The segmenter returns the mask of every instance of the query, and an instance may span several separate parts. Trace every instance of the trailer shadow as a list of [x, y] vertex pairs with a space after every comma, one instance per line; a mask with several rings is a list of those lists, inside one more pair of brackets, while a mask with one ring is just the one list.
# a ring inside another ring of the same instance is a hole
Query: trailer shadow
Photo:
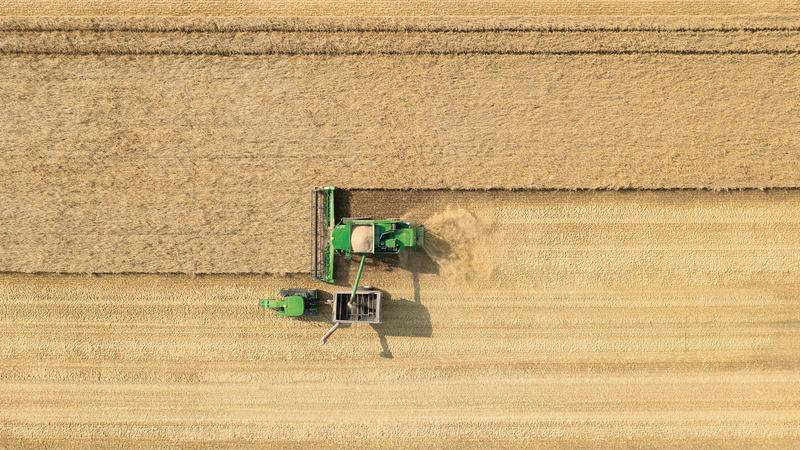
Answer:
[[371, 325], [378, 335], [381, 348], [380, 356], [384, 358], [394, 358], [387, 337], [432, 337], [432, 324], [430, 315], [427, 308], [419, 301], [400, 298], [393, 299], [388, 291], [380, 290], [383, 298], [382, 305], [382, 318], [381, 323]]
[[[432, 337], [432, 324], [430, 315], [427, 308], [417, 299], [411, 300], [403, 298], [394, 298], [388, 291], [381, 289], [375, 289], [381, 292], [382, 299], [381, 308], [381, 324], [371, 324], [372, 329], [377, 333], [381, 350], [379, 354], [382, 358], [394, 358], [387, 337]], [[333, 307], [331, 303], [335, 293], [318, 289], [319, 302], [316, 314], [298, 317], [294, 319], [303, 322], [310, 322], [332, 324]], [[341, 329], [351, 328], [352, 324], [340, 324]]]

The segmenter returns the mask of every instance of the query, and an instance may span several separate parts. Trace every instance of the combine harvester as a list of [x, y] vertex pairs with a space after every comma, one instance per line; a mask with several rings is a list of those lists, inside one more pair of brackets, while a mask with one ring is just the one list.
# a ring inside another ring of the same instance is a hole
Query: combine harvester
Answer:
[[[331, 301], [333, 326], [321, 339], [323, 345], [342, 323], [380, 323], [381, 292], [367, 287], [361, 289], [359, 285], [367, 255], [398, 254], [405, 249], [415, 249], [424, 245], [424, 227], [413, 222], [395, 219], [343, 218], [336, 222], [334, 205], [335, 187], [322, 187], [312, 190], [312, 235], [311, 274], [314, 279], [331, 284], [335, 283], [335, 257], [339, 255], [350, 261], [354, 255], [361, 258], [351, 292], [337, 292]], [[289, 289], [281, 291], [281, 299], [261, 301], [261, 307], [275, 310], [278, 315], [292, 317], [316, 314], [319, 296], [316, 290]]]

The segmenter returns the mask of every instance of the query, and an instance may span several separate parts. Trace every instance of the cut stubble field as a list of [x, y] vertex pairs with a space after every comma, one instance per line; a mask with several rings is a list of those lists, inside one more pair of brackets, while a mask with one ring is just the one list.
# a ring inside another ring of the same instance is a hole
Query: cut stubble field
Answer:
[[47, 444], [142, 443], [301, 446], [380, 445], [388, 447], [506, 445], [619, 445], [797, 444], [800, 425], [799, 346], [800, 195], [795, 191], [677, 192], [551, 192], [353, 191], [340, 202], [355, 215], [400, 215], [425, 221], [429, 231], [427, 250], [369, 264], [363, 280], [387, 293], [383, 325], [342, 328], [325, 348], [318, 345], [330, 310], [318, 320], [292, 321], [257, 309], [257, 300], [287, 287], [317, 287], [328, 293], [347, 288], [312, 283], [306, 275], [193, 276], [125, 275], [83, 276], [9, 275], [0, 276], [1, 401], [4, 407], [2, 435], [8, 442]]

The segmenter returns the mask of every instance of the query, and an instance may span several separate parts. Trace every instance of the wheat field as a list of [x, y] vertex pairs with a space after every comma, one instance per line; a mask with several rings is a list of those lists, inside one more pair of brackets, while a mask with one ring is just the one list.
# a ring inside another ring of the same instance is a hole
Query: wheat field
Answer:
[[2, 229], [7, 247], [0, 254], [0, 269], [14, 272], [277, 273], [306, 271], [309, 190], [316, 185], [336, 185], [345, 188], [443, 189], [717, 189], [790, 188], [800, 186], [800, 77], [800, 18], [784, 16], [715, 18], [387, 18], [364, 19], [300, 18], [0, 18], [0, 97], [5, 119], [0, 121]]
[[662, 15], [756, 15], [800, 13], [800, 4], [795, 0], [574, 0], [567, 1], [551, 0], [410, 0], [402, 1], [380, 0], [300, 0], [296, 1], [276, 0], [84, 0], [4, 0], [0, 5], [0, 15], [27, 16], [122, 16], [138, 15], [159, 16], [345, 16], [363, 17], [384, 16], [512, 16], [568, 15], [579, 16]]
[[[800, 8], [796, 1], [500, 1], [486, 2], [412, 1], [28, 1], [0, 1], [0, 447], [428, 448], [723, 447], [800, 447], [800, 88]], [[320, 288], [326, 297], [348, 289], [355, 267], [340, 261], [338, 286], [313, 283], [308, 275], [311, 187], [339, 185], [338, 214], [419, 220], [428, 229], [425, 250], [368, 262], [363, 281], [384, 291], [383, 324], [341, 328], [324, 347], [318, 341], [330, 325], [330, 309], [309, 320], [282, 319], [257, 308], [258, 301], [289, 287]]]

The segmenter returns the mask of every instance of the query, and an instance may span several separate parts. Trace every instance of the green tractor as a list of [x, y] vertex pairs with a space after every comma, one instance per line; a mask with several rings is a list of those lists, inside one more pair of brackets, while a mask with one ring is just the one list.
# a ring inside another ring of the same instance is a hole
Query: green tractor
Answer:
[[276, 315], [283, 317], [291, 317], [312, 316], [317, 314], [319, 297], [317, 290], [295, 289], [287, 289], [280, 291], [280, 299], [264, 299], [260, 301], [260, 306], [265, 309], [271, 309], [275, 311]]

